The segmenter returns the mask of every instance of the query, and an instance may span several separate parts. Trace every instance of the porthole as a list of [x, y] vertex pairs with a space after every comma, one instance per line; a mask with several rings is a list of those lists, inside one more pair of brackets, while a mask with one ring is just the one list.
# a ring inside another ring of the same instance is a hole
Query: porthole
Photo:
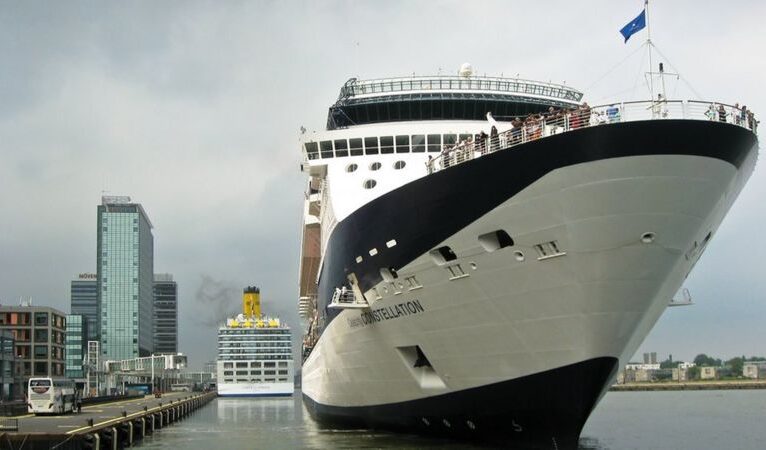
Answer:
[[355, 172], [358, 168], [358, 165], [354, 163], [350, 164], [346, 167], [346, 172], [351, 173], [351, 172]]
[[365, 180], [363, 186], [366, 189], [371, 189], [375, 187], [377, 183], [376, 182], [376, 181], [372, 179], [367, 179], [369, 180]]
[[406, 162], [402, 160], [401, 160], [394, 162], [394, 169], [397, 170], [403, 169], [406, 165]]
[[519, 251], [515, 251], [514, 254], [516, 260], [520, 262], [523, 262], [525, 259], [523, 252]]
[[375, 171], [379, 170], [382, 166], [380, 162], [374, 162], [370, 164], [369, 169], [369, 170], [374, 171]]

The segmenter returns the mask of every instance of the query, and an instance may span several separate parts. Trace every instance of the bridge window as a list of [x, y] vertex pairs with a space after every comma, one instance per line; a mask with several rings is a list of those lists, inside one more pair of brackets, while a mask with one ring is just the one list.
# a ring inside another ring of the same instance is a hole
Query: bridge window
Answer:
[[425, 152], [425, 135], [413, 135], [412, 137], [411, 135], [412, 152]]
[[381, 153], [385, 154], [394, 153], [394, 140], [393, 136], [381, 136], [380, 139]]
[[348, 156], [348, 144], [346, 140], [344, 139], [339, 139], [341, 140], [336, 140], [334, 141], [335, 145], [335, 153], [336, 157], [343, 157]]
[[308, 159], [311, 160], [318, 159], [319, 155], [318, 148], [318, 144], [315, 142], [310, 142], [305, 144], [305, 149], [307, 153]]
[[409, 135], [397, 135], [396, 138], [396, 153], [409, 153], [410, 149], [409, 148]]
[[369, 155], [374, 154], [378, 154], [379, 152], [378, 137], [364, 137], [365, 154]]
[[428, 152], [441, 152], [441, 135], [437, 134], [431, 134], [427, 136], [427, 142]]
[[332, 141], [321, 141], [320, 144], [321, 157], [324, 158], [332, 158], [333, 156], [333, 148]]
[[353, 139], [349, 139], [350, 155], [353, 156], [359, 156], [363, 155], [362, 139], [360, 138], [351, 138]]

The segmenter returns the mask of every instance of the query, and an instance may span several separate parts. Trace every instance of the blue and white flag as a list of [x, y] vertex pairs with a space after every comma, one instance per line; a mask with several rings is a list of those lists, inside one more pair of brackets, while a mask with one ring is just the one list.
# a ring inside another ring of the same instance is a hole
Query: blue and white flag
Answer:
[[638, 16], [626, 25], [619, 32], [624, 36], [625, 42], [634, 34], [639, 31], [646, 27], [646, 10], [644, 9]]

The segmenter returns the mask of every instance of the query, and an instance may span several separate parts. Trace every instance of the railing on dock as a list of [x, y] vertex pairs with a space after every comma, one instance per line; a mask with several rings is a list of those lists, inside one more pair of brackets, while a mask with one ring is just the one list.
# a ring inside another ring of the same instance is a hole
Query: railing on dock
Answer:
[[659, 100], [615, 103], [591, 107], [585, 106], [577, 109], [552, 111], [544, 115], [533, 115], [523, 120], [515, 120], [512, 128], [484, 138], [470, 139], [443, 149], [441, 154], [428, 162], [428, 172], [432, 173], [479, 157], [483, 155], [543, 138], [579, 129], [615, 123], [652, 120], [678, 119], [722, 122], [740, 126], [756, 133], [758, 122], [752, 112], [740, 107], [723, 104], [690, 100], [678, 101]]

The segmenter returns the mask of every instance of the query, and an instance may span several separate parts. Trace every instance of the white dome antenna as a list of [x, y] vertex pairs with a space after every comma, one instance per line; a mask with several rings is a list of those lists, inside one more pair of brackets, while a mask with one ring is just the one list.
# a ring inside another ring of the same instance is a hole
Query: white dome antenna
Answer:
[[459, 72], [459, 76], [463, 77], [468, 78], [473, 74], [473, 69], [471, 65], [471, 64], [466, 62], [461, 65]]

